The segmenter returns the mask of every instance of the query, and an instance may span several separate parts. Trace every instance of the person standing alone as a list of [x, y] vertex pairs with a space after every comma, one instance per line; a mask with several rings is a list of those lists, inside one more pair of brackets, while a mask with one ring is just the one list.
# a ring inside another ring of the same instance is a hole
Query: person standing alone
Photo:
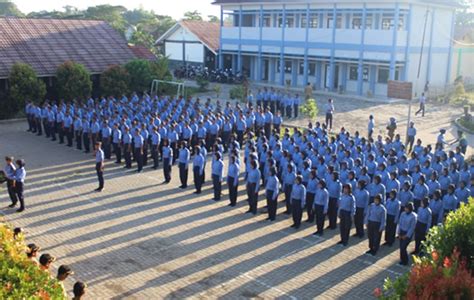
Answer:
[[104, 152], [101, 147], [101, 142], [96, 142], [95, 145], [95, 153], [96, 171], [98, 178], [99, 183], [99, 187], [95, 190], [98, 192], [102, 192], [104, 188], [104, 180], [103, 176], [104, 166], [104, 161], [105, 157], [104, 156]]

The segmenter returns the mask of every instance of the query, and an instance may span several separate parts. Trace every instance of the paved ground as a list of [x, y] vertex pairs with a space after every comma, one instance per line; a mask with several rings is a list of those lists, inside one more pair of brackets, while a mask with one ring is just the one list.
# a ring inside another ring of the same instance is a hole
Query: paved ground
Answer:
[[[323, 239], [312, 236], [315, 228], [306, 224], [298, 231], [292, 230], [290, 220], [284, 213], [281, 203], [276, 223], [265, 221], [266, 213], [253, 217], [243, 213], [247, 210], [243, 187], [241, 187], [237, 208], [229, 208], [225, 190], [222, 202], [212, 202], [212, 191], [208, 180], [200, 196], [196, 198], [191, 187], [186, 190], [178, 189], [177, 169], [173, 169], [173, 182], [162, 186], [163, 172], [148, 170], [141, 174], [130, 173], [109, 161], [106, 168], [106, 190], [99, 194], [91, 192], [97, 186], [92, 157], [25, 132], [25, 123], [0, 124], [0, 155], [13, 154], [26, 160], [28, 172], [26, 191], [27, 210], [22, 215], [5, 208], [8, 203], [4, 186], [0, 187], [0, 207], [7, 220], [26, 229], [28, 240], [41, 245], [44, 250], [58, 257], [56, 267], [63, 263], [71, 264], [76, 273], [66, 284], [70, 290], [75, 279], [89, 283], [88, 299], [117, 299], [196, 298], [206, 299], [219, 298], [281, 298], [302, 299], [315, 298], [368, 299], [375, 287], [381, 286], [385, 277], [393, 277], [408, 270], [398, 265], [398, 248], [383, 248], [376, 257], [364, 255], [368, 241], [351, 238], [349, 246], [345, 248], [334, 244], [340, 239], [336, 231], [327, 231]], [[362, 103], [363, 109], [350, 109], [350, 105], [336, 102], [336, 109], [345, 111], [336, 114], [336, 125], [355, 126], [365, 128], [364, 112], [371, 111], [384, 112], [403, 114], [403, 107], [399, 105], [389, 106]], [[432, 136], [439, 127], [446, 127], [456, 111], [432, 110], [423, 122], [423, 135]]]

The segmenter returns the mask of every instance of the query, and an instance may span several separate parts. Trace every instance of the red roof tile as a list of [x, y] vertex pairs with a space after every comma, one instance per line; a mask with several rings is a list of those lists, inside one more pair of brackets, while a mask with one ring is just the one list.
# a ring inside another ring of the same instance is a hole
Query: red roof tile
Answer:
[[157, 58], [148, 48], [142, 45], [129, 45], [129, 47], [137, 58], [149, 60], [156, 60]]
[[185, 27], [194, 34], [208, 47], [212, 50], [216, 52], [219, 48], [220, 28], [220, 23], [216, 22], [196, 21], [187, 20], [183, 20], [179, 23]]
[[135, 58], [134, 53], [129, 48], [124, 38], [104, 21], [86, 20], [31, 19], [21, 18], [0, 18], [0, 78], [7, 78], [13, 63], [20, 62], [30, 64], [35, 70], [39, 76], [50, 76], [55, 74], [57, 67], [65, 61], [70, 60], [83, 64], [92, 73], [102, 73], [109, 65], [125, 63]]

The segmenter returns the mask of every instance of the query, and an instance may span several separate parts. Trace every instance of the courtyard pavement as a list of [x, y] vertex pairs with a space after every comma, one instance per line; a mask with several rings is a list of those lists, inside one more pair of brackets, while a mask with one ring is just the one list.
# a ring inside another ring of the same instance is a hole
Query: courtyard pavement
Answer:
[[[155, 171], [148, 168], [140, 174], [126, 170], [110, 161], [106, 163], [106, 189], [101, 193], [92, 192], [97, 186], [93, 157], [27, 132], [25, 122], [0, 123], [0, 156], [13, 155], [27, 161], [26, 211], [20, 214], [6, 208], [9, 203], [4, 184], [0, 188], [0, 211], [12, 225], [24, 227], [27, 233], [27, 240], [41, 245], [43, 254], [47, 252], [57, 257], [56, 268], [61, 264], [70, 264], [76, 273], [65, 284], [70, 291], [75, 280], [86, 281], [89, 287], [86, 299], [179, 299], [183, 298], [206, 299], [224, 298], [293, 299], [367, 299], [371, 297], [373, 289], [382, 286], [384, 278], [397, 276], [409, 270], [398, 265], [398, 247], [382, 247], [376, 257], [365, 255], [368, 245], [367, 239], [351, 238], [347, 248], [335, 244], [339, 241], [338, 231], [327, 230], [322, 238], [312, 236], [316, 226], [306, 223], [297, 231], [289, 227], [292, 223], [289, 217], [283, 213], [284, 207], [281, 196], [276, 222], [265, 221], [263, 191], [259, 202], [260, 212], [256, 217], [246, 214], [246, 192], [241, 178], [237, 208], [228, 207], [227, 188], [223, 187], [223, 200], [216, 202], [212, 200], [212, 187], [209, 180], [210, 163], [207, 164], [207, 180], [201, 195], [194, 195], [191, 174], [187, 190], [179, 189], [177, 168], [173, 167], [173, 181], [164, 186], [162, 169]], [[364, 135], [368, 111], [374, 112], [379, 126], [393, 114], [401, 117], [405, 112], [403, 104], [345, 103], [336, 101], [335, 127], [359, 128]], [[416, 119], [422, 136], [435, 137], [438, 128], [451, 126], [449, 121], [461, 111], [429, 107], [427, 117]], [[292, 122], [306, 123], [306, 119]]]

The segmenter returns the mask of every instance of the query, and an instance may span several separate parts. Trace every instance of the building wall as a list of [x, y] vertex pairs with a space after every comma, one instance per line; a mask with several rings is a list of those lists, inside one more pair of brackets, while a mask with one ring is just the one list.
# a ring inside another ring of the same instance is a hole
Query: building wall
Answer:
[[453, 57], [452, 61], [451, 70], [450, 82], [453, 82], [458, 76], [462, 76], [474, 83], [474, 47], [456, 45], [453, 49]]
[[[168, 56], [172, 60], [179, 61], [183, 61], [183, 50], [184, 52], [184, 58], [186, 62], [193, 63], [197, 63], [204, 64], [204, 46], [195, 35], [190, 32], [182, 27], [180, 27], [164, 41], [165, 47], [165, 55]], [[183, 42], [186, 45], [183, 49]]]

